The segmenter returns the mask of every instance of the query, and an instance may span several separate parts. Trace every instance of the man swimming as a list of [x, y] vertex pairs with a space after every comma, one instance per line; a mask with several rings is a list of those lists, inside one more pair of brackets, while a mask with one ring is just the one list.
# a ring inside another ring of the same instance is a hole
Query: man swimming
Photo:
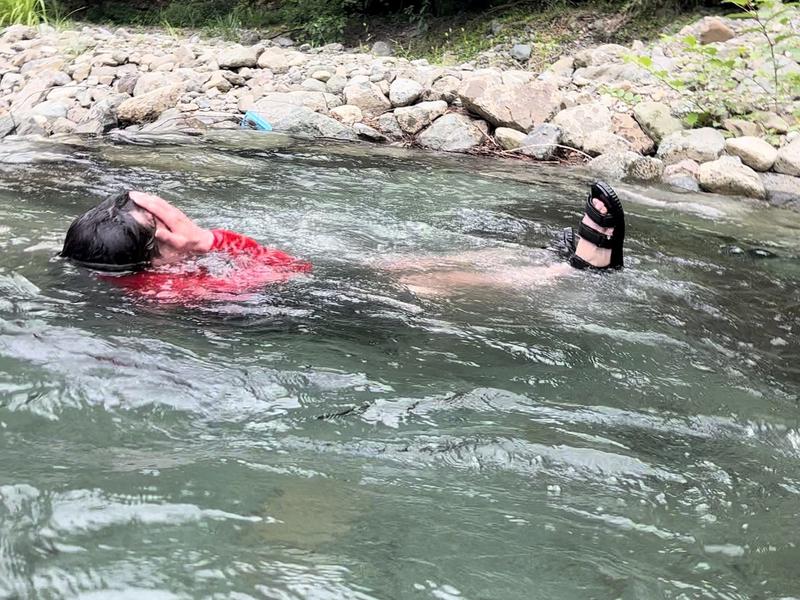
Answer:
[[[127, 289], [162, 301], [223, 299], [259, 289], [267, 284], [284, 282], [311, 269], [310, 263], [295, 258], [279, 250], [265, 247], [249, 237], [230, 231], [203, 229], [182, 212], [162, 198], [141, 192], [123, 192], [104, 201], [75, 220], [69, 228], [61, 255], [79, 265], [103, 271], [124, 272], [112, 281]], [[382, 263], [389, 270], [410, 272], [400, 277], [400, 282], [419, 295], [441, 295], [459, 287], [524, 287], [550, 281], [577, 269], [607, 270], [622, 268], [625, 231], [624, 211], [614, 189], [598, 181], [592, 185], [583, 216], [576, 232], [568, 228], [561, 234], [558, 251], [569, 262], [546, 266], [503, 266], [504, 262], [519, 256], [497, 250], [481, 251], [446, 257], [414, 257]], [[224, 276], [214, 275], [202, 268], [190, 271], [176, 264], [189, 257], [213, 253], [224, 254], [234, 263]]]
[[[297, 275], [311, 271], [311, 264], [293, 257], [279, 250], [263, 246], [249, 237], [227, 230], [201, 228], [181, 211], [160, 197], [136, 191], [124, 191], [105, 200], [76, 219], [68, 230], [61, 255], [78, 265], [105, 272], [119, 273], [110, 279], [119, 286], [142, 295], [164, 301], [181, 301], [219, 299], [257, 290], [266, 284], [284, 282]], [[203, 267], [189, 271], [177, 264], [189, 257], [219, 252], [232, 262], [224, 275], [213, 274]]]

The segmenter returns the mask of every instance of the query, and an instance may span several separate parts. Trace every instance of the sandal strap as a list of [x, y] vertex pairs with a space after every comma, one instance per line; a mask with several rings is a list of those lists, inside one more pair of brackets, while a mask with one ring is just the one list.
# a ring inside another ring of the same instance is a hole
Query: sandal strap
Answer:
[[[585, 212], [598, 226], [606, 228], [617, 226], [617, 215], [609, 213], [604, 214], [597, 210], [592, 203], [593, 196], [591, 193], [587, 199]], [[597, 199], [603, 201], [602, 197]]]
[[600, 248], [609, 249], [613, 249], [615, 245], [613, 236], [609, 236], [601, 233], [587, 226], [585, 223], [581, 222], [578, 228], [578, 235], [589, 242]]

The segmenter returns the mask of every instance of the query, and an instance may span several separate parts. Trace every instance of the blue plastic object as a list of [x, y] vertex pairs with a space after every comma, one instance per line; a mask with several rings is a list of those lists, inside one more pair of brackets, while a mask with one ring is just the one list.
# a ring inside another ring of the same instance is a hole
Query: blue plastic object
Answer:
[[254, 129], [264, 131], [272, 131], [273, 129], [270, 123], [258, 114], [252, 111], [247, 111], [244, 116], [241, 123], [241, 127], [244, 128]]

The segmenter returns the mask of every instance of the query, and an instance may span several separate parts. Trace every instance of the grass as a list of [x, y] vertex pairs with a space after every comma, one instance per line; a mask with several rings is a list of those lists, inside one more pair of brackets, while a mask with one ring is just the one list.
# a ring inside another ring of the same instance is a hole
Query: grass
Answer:
[[29, 26], [35, 25], [41, 22], [46, 22], [48, 14], [47, 7], [44, 0], [0, 0], [0, 26], [5, 26], [13, 24], [21, 24]]
[[[501, 11], [487, 11], [477, 14], [428, 20], [423, 28], [406, 28], [405, 34], [393, 38], [398, 55], [408, 58], [425, 58], [436, 64], [451, 65], [468, 61], [499, 44], [507, 48], [517, 40], [531, 45], [532, 55], [529, 68], [540, 70], [564, 54], [586, 45], [612, 42], [625, 43], [635, 39], [654, 39], [667, 30], [675, 30], [699, 17], [698, 11], [684, 11], [652, 10], [645, 13], [624, 11], [620, 2], [595, 3], [590, 6], [576, 6], [557, 0], [544, 7], [519, 6]], [[490, 36], [492, 21], [499, 25], [500, 32]], [[598, 30], [592, 29], [599, 24], [603, 26]], [[377, 38], [372, 32], [368, 37]], [[402, 30], [395, 25], [396, 32]]]

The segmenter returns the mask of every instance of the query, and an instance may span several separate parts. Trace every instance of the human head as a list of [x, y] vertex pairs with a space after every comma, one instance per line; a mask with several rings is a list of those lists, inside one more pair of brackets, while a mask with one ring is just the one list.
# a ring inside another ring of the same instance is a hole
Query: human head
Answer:
[[152, 215], [140, 208], [130, 199], [128, 191], [124, 191], [108, 198], [73, 221], [67, 232], [62, 251], [61, 256], [84, 266], [101, 270], [117, 271], [140, 270], [150, 265], [157, 252], [155, 236], [156, 224]]

